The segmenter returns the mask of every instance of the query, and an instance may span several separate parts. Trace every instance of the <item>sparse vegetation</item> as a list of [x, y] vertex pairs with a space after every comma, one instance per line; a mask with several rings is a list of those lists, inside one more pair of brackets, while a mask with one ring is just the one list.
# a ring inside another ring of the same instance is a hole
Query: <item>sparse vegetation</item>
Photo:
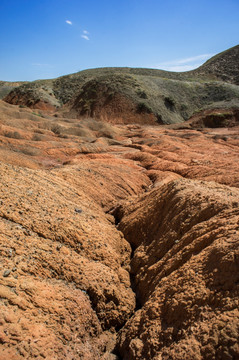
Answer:
[[16, 131], [9, 131], [4, 133], [5, 137], [17, 139], [23, 139], [22, 135], [18, 132]]
[[38, 116], [44, 118], [44, 115], [41, 113], [32, 112], [33, 115]]
[[42, 141], [43, 139], [42, 135], [35, 133], [32, 138], [33, 141]]
[[60, 135], [62, 131], [62, 127], [58, 124], [54, 124], [51, 128], [51, 131], [57, 135]]
[[27, 146], [20, 148], [18, 151], [26, 155], [31, 156], [35, 156], [39, 155], [39, 150], [33, 147]]
[[137, 94], [140, 98], [147, 99], [148, 97], [145, 91], [139, 90], [138, 89]]
[[138, 103], [137, 107], [137, 111], [140, 113], [151, 113], [153, 112], [151, 108], [144, 102], [139, 102], [141, 103]]
[[164, 103], [167, 108], [171, 111], [173, 111], [175, 106], [175, 100], [170, 96], [168, 96], [164, 98]]
[[[126, 68], [102, 68], [87, 70], [50, 80], [42, 80], [24, 84], [14, 90], [7, 96], [6, 101], [10, 102], [17, 98], [26, 100], [26, 105], [32, 107], [40, 101], [55, 107], [68, 103], [66, 109], [75, 111], [78, 115], [96, 117], [107, 105], [110, 113], [117, 112], [117, 96], [135, 105], [137, 114], [151, 113], [156, 115], [160, 114], [162, 118], [172, 123], [182, 122], [187, 119], [199, 109], [204, 109], [209, 106], [213, 107], [215, 103], [220, 102], [224, 106], [228, 103], [234, 101], [239, 105], [239, 90], [234, 84], [238, 83], [235, 62], [238, 57], [239, 47], [235, 47], [209, 60], [197, 70], [181, 73], [171, 72], [154, 69]], [[229, 66], [225, 69], [225, 59], [229, 59]], [[113, 100], [112, 110], [109, 106]], [[231, 83], [220, 81], [225, 79]], [[33, 113], [39, 117], [44, 115]], [[121, 110], [123, 106], [119, 106], [119, 113]]]

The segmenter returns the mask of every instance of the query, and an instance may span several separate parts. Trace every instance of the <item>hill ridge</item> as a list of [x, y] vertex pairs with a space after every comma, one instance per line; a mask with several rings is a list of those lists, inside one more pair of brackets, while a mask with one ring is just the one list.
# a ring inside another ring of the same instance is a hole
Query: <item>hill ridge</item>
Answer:
[[77, 117], [88, 116], [118, 123], [127, 122], [161, 124], [179, 123], [185, 121], [197, 111], [208, 107], [229, 106], [238, 106], [239, 94], [239, 44], [211, 58], [197, 69], [187, 72], [178, 73], [155, 69], [122, 67], [88, 69], [72, 74], [59, 77], [55, 79], [33, 81], [22, 85], [12, 90], [3, 100], [9, 103], [26, 106], [33, 108], [43, 109], [62, 112], [66, 115]]

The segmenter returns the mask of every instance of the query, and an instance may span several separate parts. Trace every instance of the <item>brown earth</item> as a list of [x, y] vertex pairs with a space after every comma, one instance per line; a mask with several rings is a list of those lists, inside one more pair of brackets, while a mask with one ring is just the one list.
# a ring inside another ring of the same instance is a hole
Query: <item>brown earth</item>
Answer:
[[[94, 96], [90, 93], [88, 98], [86, 98], [85, 92], [83, 92], [67, 105], [66, 109], [72, 109], [66, 111], [66, 114], [77, 117], [82, 116], [97, 118], [103, 121], [115, 124], [133, 124], [135, 123], [144, 125], [147, 124], [155, 125], [157, 122], [157, 117], [152, 113], [148, 113], [148, 114], [143, 111], [142, 112], [138, 110], [136, 105], [133, 101], [122, 94], [118, 93], [108, 94], [104, 88], [99, 86]], [[63, 114], [65, 111], [63, 107]]]
[[228, 187], [199, 181], [180, 179], [164, 185], [139, 199], [125, 204], [121, 210], [122, 217], [119, 228], [135, 250], [131, 263], [131, 274], [134, 278], [134, 287], [141, 307], [121, 330], [119, 340], [119, 351], [124, 359], [237, 359], [239, 355], [238, 339], [239, 325], [238, 297], [239, 263], [238, 235], [239, 225], [239, 190]]
[[181, 126], [111, 125], [88, 119], [83, 120], [52, 116], [44, 110], [39, 111], [0, 102], [0, 202], [1, 252], [0, 275], [1, 310], [0, 323], [0, 359], [135, 359], [235, 359], [239, 358], [238, 339], [238, 295], [239, 175], [239, 129], [235, 113], [222, 119], [233, 120], [221, 127], [208, 127], [203, 119], [213, 114], [204, 113]]

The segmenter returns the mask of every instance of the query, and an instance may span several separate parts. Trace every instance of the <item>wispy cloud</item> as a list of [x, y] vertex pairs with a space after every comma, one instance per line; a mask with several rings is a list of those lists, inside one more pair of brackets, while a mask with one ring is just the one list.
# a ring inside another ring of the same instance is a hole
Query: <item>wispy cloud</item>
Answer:
[[86, 35], [81, 35], [82, 38], [86, 40], [90, 40], [88, 36]]
[[65, 22], [70, 25], [72, 25], [72, 21], [68, 20], [65, 21]]
[[156, 66], [158, 68], [169, 71], [175, 71], [180, 72], [192, 70], [198, 67], [203, 64], [206, 60], [213, 56], [215, 54], [202, 54], [196, 56], [180, 59], [175, 60], [161, 63]]
[[54, 66], [50, 64], [44, 63], [32, 63], [31, 65], [36, 67], [47, 68], [53, 68]]
[[83, 35], [82, 33], [81, 38], [85, 39], [86, 40], [90, 40], [89, 36], [89, 32], [87, 30], [83, 30]]

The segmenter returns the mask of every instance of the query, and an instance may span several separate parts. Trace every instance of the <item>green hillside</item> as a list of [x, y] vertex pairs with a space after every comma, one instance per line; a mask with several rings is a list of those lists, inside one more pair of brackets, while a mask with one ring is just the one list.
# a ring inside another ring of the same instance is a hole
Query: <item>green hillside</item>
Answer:
[[49, 80], [40, 80], [24, 84], [12, 90], [4, 99], [9, 103], [26, 105], [33, 108], [43, 104], [51, 106], [58, 110], [62, 108], [65, 115], [70, 114], [76, 117], [88, 116], [100, 118], [104, 115], [115, 118], [119, 117], [123, 118], [129, 113], [134, 114], [135, 121], [140, 118], [142, 123], [144, 115], [151, 116], [152, 123], [162, 123], [166, 124], [177, 123], [187, 120], [196, 111], [209, 107], [222, 106], [239, 106], [239, 45], [212, 58], [196, 70], [182, 73], [171, 72], [154, 69], [128, 68], [105, 68], [91, 69]]

